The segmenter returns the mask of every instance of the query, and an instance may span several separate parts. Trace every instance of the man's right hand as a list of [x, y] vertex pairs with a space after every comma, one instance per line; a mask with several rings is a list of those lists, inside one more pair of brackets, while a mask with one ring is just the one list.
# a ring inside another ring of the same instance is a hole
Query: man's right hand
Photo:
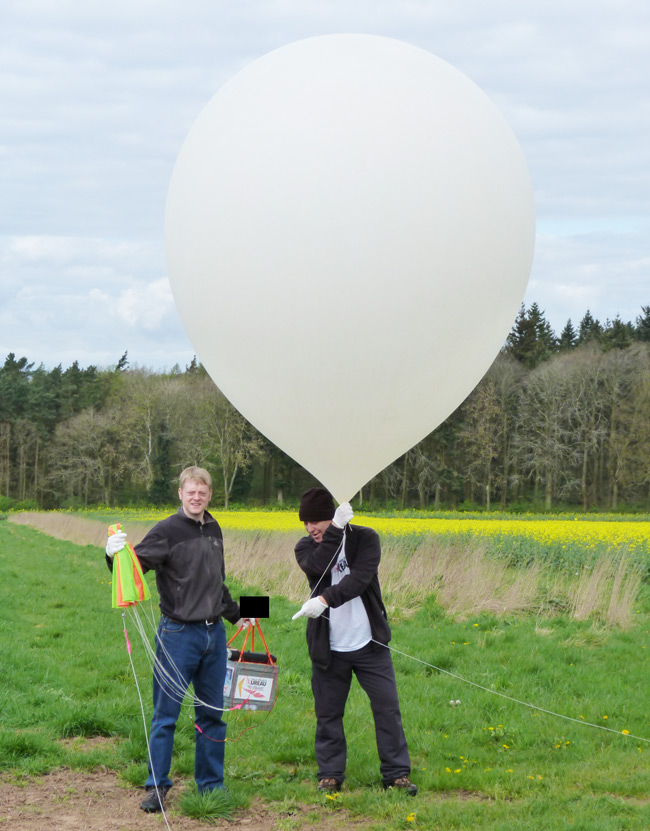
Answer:
[[106, 554], [112, 559], [116, 553], [123, 549], [125, 546], [127, 536], [125, 532], [120, 531], [108, 537], [106, 545]]
[[292, 616], [292, 620], [294, 620], [301, 616], [305, 616], [311, 618], [317, 618], [328, 608], [328, 604], [320, 597], [315, 597], [307, 600], [296, 614]]

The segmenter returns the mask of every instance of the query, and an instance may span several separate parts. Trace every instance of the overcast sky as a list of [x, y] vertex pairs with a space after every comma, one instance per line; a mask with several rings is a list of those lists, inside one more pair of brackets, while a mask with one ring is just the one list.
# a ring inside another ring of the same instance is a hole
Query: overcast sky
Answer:
[[650, 6], [644, 0], [381, 0], [102, 0], [4, 0], [0, 6], [0, 361], [11, 351], [48, 367], [73, 362], [111, 367], [127, 349], [131, 363], [157, 369], [189, 364], [194, 352], [177, 316], [165, 272], [163, 226], [166, 193], [175, 159], [194, 120], [218, 88], [241, 68], [267, 52], [300, 38], [332, 33], [357, 32], [394, 37], [429, 50], [463, 71], [493, 99], [519, 138], [532, 175], [537, 213], [537, 245], [525, 304], [538, 303], [558, 334], [569, 317], [577, 325], [588, 308], [601, 321], [617, 316], [633, 322], [650, 299]]

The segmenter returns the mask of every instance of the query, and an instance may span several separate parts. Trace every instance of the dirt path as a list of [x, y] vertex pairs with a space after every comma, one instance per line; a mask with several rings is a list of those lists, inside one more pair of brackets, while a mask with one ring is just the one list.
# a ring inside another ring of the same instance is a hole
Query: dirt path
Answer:
[[[114, 772], [92, 772], [59, 770], [45, 776], [17, 783], [7, 776], [0, 777], [0, 827], [5, 831], [168, 831], [161, 814], [146, 814], [138, 808], [144, 793], [140, 790], [123, 786]], [[307, 806], [281, 814], [271, 812], [260, 803], [234, 816], [232, 820], [213, 823], [191, 819], [175, 812], [174, 799], [171, 799], [167, 817], [171, 831], [276, 831], [280, 828], [294, 827], [304, 831], [333, 831], [338, 828], [361, 829], [364, 823], [352, 822], [339, 811], [334, 815], [323, 811], [316, 824], [307, 820], [307, 812], [318, 810], [318, 806]]]

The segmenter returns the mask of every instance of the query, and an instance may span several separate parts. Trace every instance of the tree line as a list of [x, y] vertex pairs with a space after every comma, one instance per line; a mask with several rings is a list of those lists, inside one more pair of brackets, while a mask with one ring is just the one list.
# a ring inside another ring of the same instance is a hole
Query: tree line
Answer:
[[[645, 306], [633, 325], [616, 319], [602, 324], [587, 313], [576, 328], [570, 320], [557, 337], [538, 305], [522, 306], [502, 351], [475, 390], [443, 424], [369, 482], [356, 497], [365, 507], [398, 507], [525, 510], [650, 509], [650, 306]], [[293, 503], [314, 481], [311, 475], [263, 437], [227, 401], [195, 358], [188, 367], [158, 373], [129, 365], [126, 352], [111, 369], [73, 365], [48, 370], [10, 352], [0, 370], [0, 509], [15, 507], [57, 508], [102, 505], [164, 505], [174, 501], [178, 471], [192, 463], [213, 471], [216, 497], [223, 505]]]

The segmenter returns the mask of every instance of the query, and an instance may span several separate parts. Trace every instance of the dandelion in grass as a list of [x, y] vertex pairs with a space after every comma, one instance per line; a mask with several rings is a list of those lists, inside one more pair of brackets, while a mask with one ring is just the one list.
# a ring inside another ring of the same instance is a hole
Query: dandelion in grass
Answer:
[[624, 729], [621, 731], [623, 735], [629, 735], [630, 733], [630, 731], [626, 729]]
[[406, 821], [411, 823], [415, 822], [416, 818], [416, 812], [412, 812], [406, 817]]

